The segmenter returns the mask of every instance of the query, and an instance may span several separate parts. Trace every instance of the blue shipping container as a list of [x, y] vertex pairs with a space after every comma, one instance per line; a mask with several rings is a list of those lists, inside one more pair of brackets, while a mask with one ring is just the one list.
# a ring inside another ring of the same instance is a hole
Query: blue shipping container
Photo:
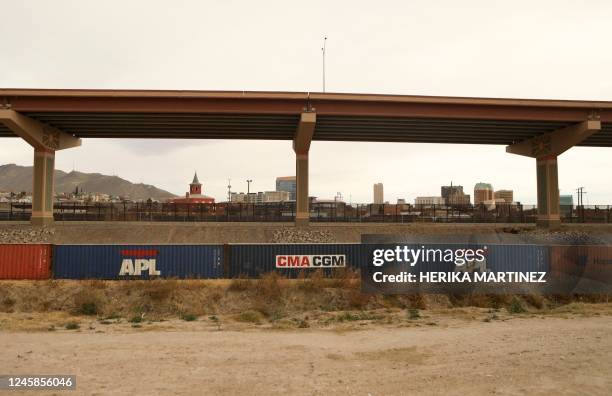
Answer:
[[221, 278], [223, 273], [223, 245], [56, 245], [54, 249], [53, 264], [53, 274], [56, 279], [147, 279], [155, 277], [170, 278]]
[[[367, 264], [368, 258], [363, 245], [359, 244], [244, 244], [242, 245], [229, 245], [228, 249], [229, 277], [233, 278], [240, 277], [255, 278], [267, 273], [275, 271], [286, 277], [293, 278], [298, 277], [302, 271], [310, 272], [315, 271], [316, 267], [303, 267], [277, 268], [277, 256], [304, 256], [311, 255], [344, 256], [344, 267], [358, 269]], [[329, 275], [333, 269], [324, 268], [325, 275]]]

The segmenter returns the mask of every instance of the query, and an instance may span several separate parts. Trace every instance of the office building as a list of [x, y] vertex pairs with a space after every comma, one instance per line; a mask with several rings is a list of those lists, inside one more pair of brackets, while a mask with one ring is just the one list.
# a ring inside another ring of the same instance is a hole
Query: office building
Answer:
[[283, 177], [276, 177], [276, 192], [285, 191], [289, 193], [289, 200], [295, 200], [296, 194], [296, 176], [287, 176]]
[[478, 205], [483, 202], [493, 200], [493, 189], [491, 184], [479, 182], [475, 185], [474, 190], [474, 205]]
[[441, 206], [445, 205], [445, 200], [443, 197], [429, 196], [424, 196], [420, 197], [416, 197], [415, 200], [415, 205], [418, 206], [430, 206], [434, 205]]
[[231, 203], [240, 203], [259, 204], [264, 203], [283, 202], [290, 201], [290, 193], [286, 191], [265, 191], [267, 192], [247, 193], [248, 194], [231, 192]]
[[375, 183], [373, 187], [373, 203], [376, 204], [382, 204], [384, 203], [384, 199], [383, 184], [381, 183]]
[[512, 203], [514, 202], [513, 195], [513, 190], [499, 190], [494, 192], [494, 198], [495, 200], [502, 199], [507, 203]]

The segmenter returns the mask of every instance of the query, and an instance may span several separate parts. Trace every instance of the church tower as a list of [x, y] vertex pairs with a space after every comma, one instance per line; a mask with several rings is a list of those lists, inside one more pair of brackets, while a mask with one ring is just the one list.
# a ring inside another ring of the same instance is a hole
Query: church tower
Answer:
[[197, 175], [197, 171], [194, 175], [193, 181], [190, 185], [190, 195], [195, 195], [193, 194], [201, 195], [202, 193], [202, 185], [199, 181]]

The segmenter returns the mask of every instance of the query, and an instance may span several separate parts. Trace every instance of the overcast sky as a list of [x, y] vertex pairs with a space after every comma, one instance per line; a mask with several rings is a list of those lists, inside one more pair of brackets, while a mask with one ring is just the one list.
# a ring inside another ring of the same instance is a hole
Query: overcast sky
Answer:
[[[574, 1], [348, 1], [58, 1], [0, 0], [3, 17], [0, 26], [0, 88], [52, 88], [321, 91], [321, 40], [327, 35], [327, 92], [562, 99], [612, 100], [612, 2], [608, 0]], [[491, 182], [495, 189], [514, 189], [515, 199], [527, 204], [536, 202], [535, 159], [506, 154], [503, 146], [312, 142], [310, 195], [331, 199], [338, 191], [353, 202], [371, 202], [373, 183], [384, 182], [385, 199], [394, 202], [398, 198], [414, 199], [418, 195], [439, 195], [441, 184], [460, 184], [472, 195], [475, 182]], [[116, 174], [131, 181], [149, 183], [182, 195], [196, 170], [207, 194], [222, 200], [226, 195], [228, 178], [232, 178], [233, 191], [246, 191], [246, 178], [253, 179], [252, 191], [274, 190], [274, 177], [295, 174], [295, 161], [290, 142], [138, 140], [85, 139], [82, 147], [57, 152], [57, 169]], [[612, 204], [612, 149], [574, 148], [559, 157], [560, 193], [572, 193], [577, 186], [586, 186], [585, 204]], [[0, 163], [33, 164], [33, 150], [20, 139], [0, 139]]]

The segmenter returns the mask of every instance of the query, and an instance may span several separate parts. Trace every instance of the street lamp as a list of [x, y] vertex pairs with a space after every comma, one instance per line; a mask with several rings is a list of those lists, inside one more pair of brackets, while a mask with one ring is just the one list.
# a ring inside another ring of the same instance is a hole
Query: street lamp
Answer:
[[325, 37], [324, 40], [323, 47], [321, 48], [322, 52], [322, 79], [323, 91], [325, 94], [325, 61], [326, 47], [326, 43], [327, 37]]
[[247, 184], [247, 194], [251, 193], [250, 192], [250, 183], [253, 181], [250, 179], [248, 179], [246, 180]]

